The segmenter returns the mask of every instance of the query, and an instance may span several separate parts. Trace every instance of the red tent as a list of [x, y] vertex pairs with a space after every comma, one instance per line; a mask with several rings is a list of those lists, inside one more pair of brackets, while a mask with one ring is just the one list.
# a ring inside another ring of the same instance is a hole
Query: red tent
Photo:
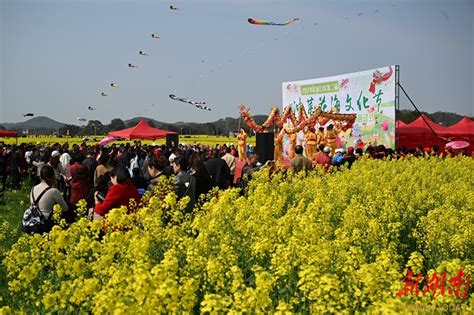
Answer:
[[396, 127], [396, 129], [404, 127], [407, 125], [406, 123], [400, 120], [397, 120], [395, 125]]
[[0, 137], [17, 137], [17, 132], [10, 131], [4, 130], [0, 130]]
[[117, 137], [127, 139], [147, 139], [152, 140], [166, 137], [166, 135], [171, 134], [176, 134], [175, 132], [167, 131], [151, 127], [146, 121], [142, 119], [135, 127], [130, 128], [117, 131], [109, 132], [108, 135], [110, 137]]
[[401, 147], [405, 146], [410, 148], [418, 146], [425, 147], [430, 147], [436, 144], [442, 147], [449, 141], [449, 128], [438, 124], [432, 121], [426, 116], [423, 114], [414, 121], [408, 124], [400, 124], [396, 130], [399, 138], [399, 146]]
[[470, 140], [474, 140], [474, 121], [467, 117], [464, 117], [457, 123], [449, 127], [449, 134], [454, 137], [459, 138], [464, 138], [468, 141], [472, 143]]

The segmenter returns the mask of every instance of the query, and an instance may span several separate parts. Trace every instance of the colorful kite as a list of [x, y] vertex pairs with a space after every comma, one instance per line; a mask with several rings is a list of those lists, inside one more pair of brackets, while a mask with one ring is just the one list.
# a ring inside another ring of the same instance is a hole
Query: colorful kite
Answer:
[[118, 86], [119, 85], [115, 83], [111, 83], [110, 86], [114, 88], [117, 88]]
[[206, 104], [205, 102], [201, 102], [191, 101], [187, 98], [185, 98], [177, 97], [176, 95], [172, 94], [170, 94], [169, 97], [174, 100], [179, 101], [190, 104], [200, 109], [211, 111], [211, 109], [205, 106], [202, 106]]
[[103, 97], [108, 96], [108, 94], [104, 92], [101, 92], [101, 96], [105, 96]]
[[181, 10], [179, 8], [172, 5], [171, 4], [169, 8], [171, 9], [169, 10], [175, 10], [176, 11]]
[[156, 34], [151, 34], [151, 37], [154, 39], [160, 39], [160, 36]]
[[25, 117], [34, 117], [34, 113], [26, 113], [22, 115]]
[[139, 51], [139, 54], [143, 56], [148, 56], [148, 54], [142, 51]]
[[137, 66], [133, 64], [129, 63], [128, 66], [130, 68], [137, 68]]
[[290, 24], [300, 19], [298, 18], [294, 18], [287, 21], [283, 23], [268, 22], [268, 21], [256, 19], [249, 18], [248, 21], [251, 24], [258, 25], [262, 25], [281, 26], [285, 26]]

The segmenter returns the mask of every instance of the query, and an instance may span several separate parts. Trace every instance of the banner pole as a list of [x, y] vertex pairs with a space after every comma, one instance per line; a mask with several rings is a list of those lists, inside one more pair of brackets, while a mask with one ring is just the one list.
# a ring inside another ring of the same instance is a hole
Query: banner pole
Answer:
[[403, 92], [417, 112], [418, 113], [419, 113], [425, 123], [433, 133], [433, 134], [439, 138], [445, 140], [435, 132], [433, 128], [429, 125], [425, 119], [422, 114], [411, 99], [405, 90], [401, 85], [399, 82], [399, 85]]
[[400, 85], [399, 87], [400, 81], [400, 67], [399, 65], [395, 65], [395, 106], [396, 110], [395, 115], [395, 126], [394, 130], [395, 134], [395, 149], [399, 148], [400, 144], [399, 133], [397, 130], [397, 111], [400, 112]]

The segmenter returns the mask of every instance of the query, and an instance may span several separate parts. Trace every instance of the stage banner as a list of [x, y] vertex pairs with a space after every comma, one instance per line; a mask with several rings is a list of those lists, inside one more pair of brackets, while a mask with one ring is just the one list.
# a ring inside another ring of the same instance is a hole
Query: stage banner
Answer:
[[[352, 129], [339, 133], [338, 147], [356, 146], [362, 144], [375, 146], [382, 144], [393, 149], [395, 145], [395, 65], [359, 72], [323, 78], [286, 82], [282, 83], [282, 90], [283, 108], [290, 104], [296, 113], [299, 105], [303, 105], [309, 115], [319, 106], [325, 111], [336, 109], [341, 113], [357, 113], [357, 119]], [[304, 143], [304, 138], [301, 134], [297, 136], [300, 143]]]

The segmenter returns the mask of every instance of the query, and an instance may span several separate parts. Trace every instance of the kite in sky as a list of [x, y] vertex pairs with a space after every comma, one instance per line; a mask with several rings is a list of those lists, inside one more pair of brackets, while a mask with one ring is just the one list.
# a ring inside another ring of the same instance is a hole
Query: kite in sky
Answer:
[[77, 118], [78, 121], [86, 122], [88, 120], [86, 118], [78, 117]]
[[160, 36], [156, 34], [151, 34], [151, 37], [154, 39], [160, 39]]
[[139, 54], [143, 56], [148, 56], [148, 54], [142, 51], [139, 51]]
[[119, 85], [115, 83], [111, 83], [110, 86], [114, 88], [117, 88], [118, 86]]
[[290, 24], [300, 19], [298, 18], [294, 18], [287, 21], [283, 23], [279, 23], [271, 22], [263, 20], [249, 18], [248, 21], [250, 24], [259, 25], [264, 25], [281, 26], [285, 26]]
[[171, 4], [169, 8], [171, 9], [169, 10], [175, 10], [176, 11], [181, 10], [179, 8], [172, 5]]
[[26, 113], [22, 115], [25, 117], [34, 117], [34, 113]]
[[202, 106], [206, 104], [205, 102], [201, 102], [191, 101], [187, 98], [185, 98], [177, 97], [176, 95], [172, 94], [170, 94], [169, 97], [174, 100], [183, 102], [188, 103], [195, 106], [195, 107], [206, 110], [211, 111], [211, 109], [205, 106]]
[[130, 68], [137, 68], [137, 66], [133, 64], [129, 63], [128, 66]]
[[108, 94], [104, 92], [101, 92], [101, 96], [108, 96]]
[[88, 110], [92, 110], [91, 111], [95, 110], [95, 108], [91, 106], [88, 106]]

